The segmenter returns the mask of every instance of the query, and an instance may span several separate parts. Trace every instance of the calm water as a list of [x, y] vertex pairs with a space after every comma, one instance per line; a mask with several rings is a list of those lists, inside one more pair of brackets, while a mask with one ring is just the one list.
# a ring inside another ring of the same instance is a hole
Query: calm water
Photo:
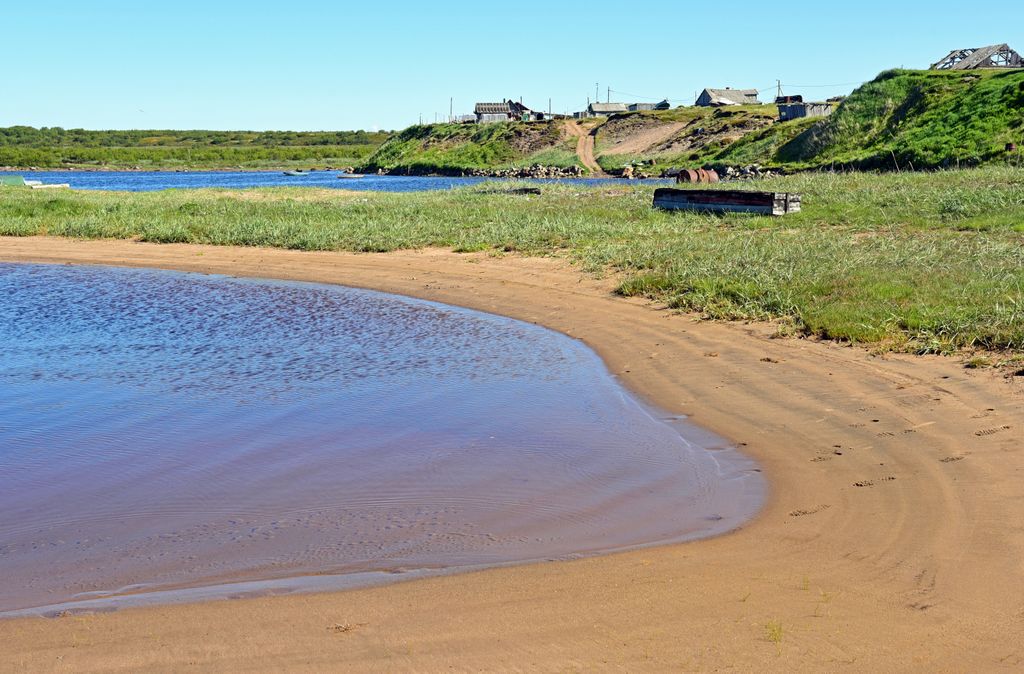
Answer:
[[[221, 188], [239, 188], [291, 186], [398, 192], [440, 190], [497, 180], [493, 178], [421, 177], [368, 175], [360, 179], [338, 179], [338, 171], [318, 171], [302, 177], [285, 177], [281, 171], [253, 172], [214, 172], [206, 171], [182, 173], [174, 172], [116, 172], [106, 171], [88, 172], [68, 171], [50, 172], [16, 172], [29, 180], [41, 180], [46, 183], [68, 183], [73, 189], [131, 191], [152, 191], [168, 189]], [[623, 182], [616, 179], [567, 179], [563, 180], [534, 180], [528, 181], [541, 184], [551, 182], [593, 184]]]
[[[149, 270], [0, 264], [0, 590], [0, 611], [63, 604], [103, 607], [109, 595], [146, 592], [162, 600], [268, 591], [319, 588], [467, 567], [570, 556], [709, 535], [734, 528], [757, 511], [763, 486], [752, 462], [683, 422], [658, 419], [625, 392], [590, 349], [570, 338], [526, 323], [428, 302], [333, 286], [250, 280]], [[217, 586], [203, 594], [167, 590]]]

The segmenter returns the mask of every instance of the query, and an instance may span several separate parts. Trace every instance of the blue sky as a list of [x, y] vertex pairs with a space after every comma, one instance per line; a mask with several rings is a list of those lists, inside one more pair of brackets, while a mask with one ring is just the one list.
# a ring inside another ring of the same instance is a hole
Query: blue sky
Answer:
[[627, 1], [465, 3], [380, 1], [360, 3], [317, 0], [237, 3], [59, 0], [48, 2], [7, 2], [0, 14], [5, 67], [0, 76], [0, 127], [17, 124], [93, 128], [163, 128], [320, 130], [397, 128], [448, 113], [450, 97], [457, 113], [470, 111], [474, 101], [521, 97], [531, 107], [565, 112], [582, 108], [598, 83], [602, 100], [611, 86], [613, 101], [666, 97], [685, 104], [704, 86], [758, 87], [773, 96], [776, 79], [781, 79], [786, 92], [819, 98], [845, 93], [888, 67], [925, 68], [953, 48], [1005, 42], [1024, 50], [1024, 5], [1010, 2], [990, 11], [964, 11], [961, 4], [940, 0], [925, 4], [891, 2], [711, 2]]

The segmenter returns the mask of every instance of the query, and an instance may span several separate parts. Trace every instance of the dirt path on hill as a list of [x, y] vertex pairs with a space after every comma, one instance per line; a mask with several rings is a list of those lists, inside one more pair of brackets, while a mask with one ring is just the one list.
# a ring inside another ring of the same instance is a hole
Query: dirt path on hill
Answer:
[[347, 284], [446, 302], [535, 322], [583, 340], [600, 354], [613, 374], [660, 408], [727, 437], [758, 461], [771, 488], [763, 513], [738, 531], [718, 538], [579, 560], [522, 565], [338, 593], [253, 598], [48, 619], [0, 620], [0, 672], [15, 671], [401, 671], [1022, 671], [1024, 659], [1024, 501], [1020, 494], [1024, 471], [1024, 378], [964, 369], [955, 359], [901, 355], [878, 356], [838, 344], [772, 337], [770, 325], [706, 323], [610, 293], [615, 281], [587, 277], [561, 259], [460, 255], [438, 250], [361, 254], [28, 237], [0, 239], [0, 260], [136, 266]]
[[680, 122], [675, 122], [665, 125], [659, 125], [630, 136], [625, 140], [604, 151], [603, 154], [612, 155], [641, 154], [657, 145], [667, 141], [684, 128], [687, 124]]
[[604, 176], [604, 172], [596, 160], [594, 151], [595, 147], [595, 139], [594, 135], [583, 128], [576, 121], [567, 121], [565, 127], [567, 131], [570, 135], [578, 138], [576, 152], [582, 164], [591, 171], [591, 176]]

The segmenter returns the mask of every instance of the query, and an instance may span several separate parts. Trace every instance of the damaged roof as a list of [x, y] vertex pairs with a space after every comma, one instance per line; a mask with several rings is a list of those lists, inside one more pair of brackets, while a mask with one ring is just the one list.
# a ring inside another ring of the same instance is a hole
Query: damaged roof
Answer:
[[1024, 68], [1024, 58], [1006, 44], [983, 47], [954, 50], [945, 57], [930, 67], [934, 70], [970, 70], [984, 68]]
[[709, 88], [704, 90], [709, 96], [711, 105], [732, 105], [755, 104], [760, 103], [757, 97], [759, 92], [755, 89], [717, 89]]

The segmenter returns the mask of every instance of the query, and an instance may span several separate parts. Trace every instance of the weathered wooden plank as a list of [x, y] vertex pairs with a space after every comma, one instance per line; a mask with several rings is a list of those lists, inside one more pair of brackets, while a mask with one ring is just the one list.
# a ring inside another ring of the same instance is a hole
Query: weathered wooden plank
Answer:
[[691, 190], [668, 188], [660, 188], [654, 192], [654, 207], [669, 210], [686, 210], [708, 212], [745, 212], [779, 216], [800, 211], [802, 198], [799, 194], [734, 190]]

